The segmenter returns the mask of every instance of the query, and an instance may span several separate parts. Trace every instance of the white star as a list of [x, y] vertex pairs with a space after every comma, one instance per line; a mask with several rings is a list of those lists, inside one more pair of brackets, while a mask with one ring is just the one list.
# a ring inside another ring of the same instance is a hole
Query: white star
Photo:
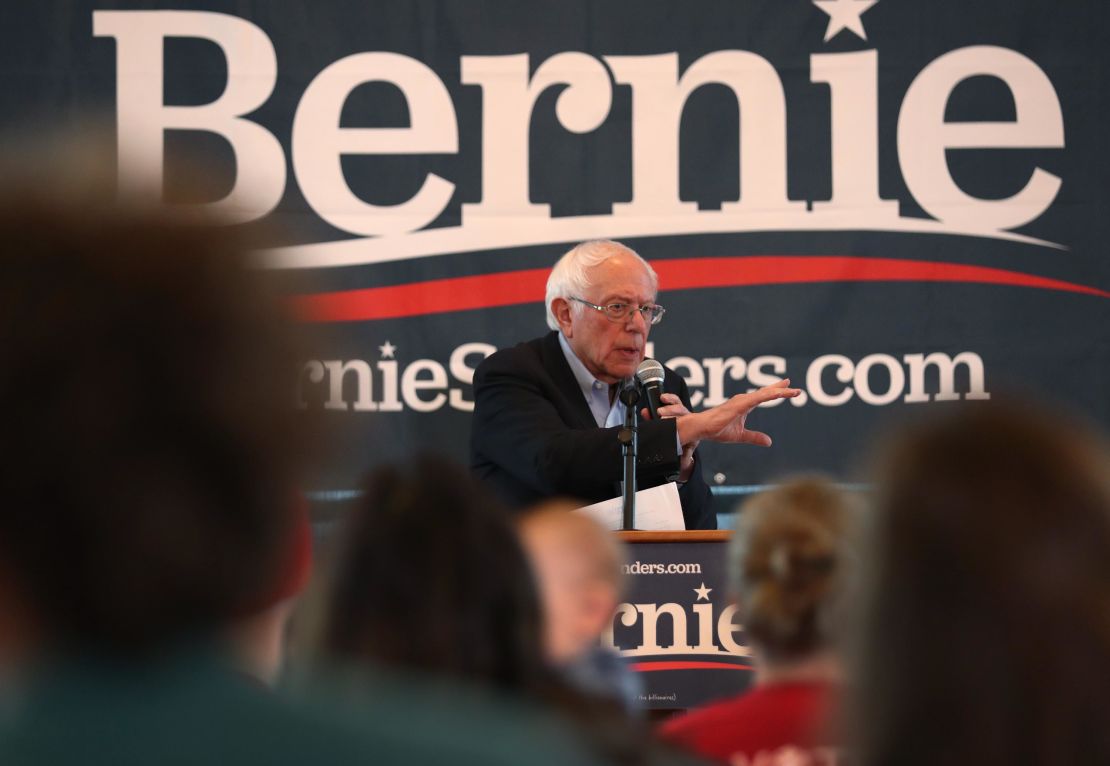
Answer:
[[850, 30], [863, 40], [867, 39], [861, 18], [862, 14], [876, 4], [879, 0], [811, 0], [817, 7], [829, 16], [829, 21], [823, 41], [827, 42], [844, 29]]
[[700, 588], [693, 589], [698, 596], [697, 600], [709, 600], [709, 593], [714, 589], [705, 587], [705, 585], [703, 581]]
[[380, 353], [383, 359], [393, 359], [396, 349], [396, 347], [387, 340], [384, 344], [379, 346]]

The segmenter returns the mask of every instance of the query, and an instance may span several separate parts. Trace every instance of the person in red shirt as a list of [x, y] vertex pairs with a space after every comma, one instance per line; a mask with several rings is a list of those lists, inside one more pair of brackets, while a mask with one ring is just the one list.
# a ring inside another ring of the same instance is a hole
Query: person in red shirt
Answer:
[[839, 739], [828, 722], [840, 688], [841, 666], [832, 647], [833, 622], [844, 579], [843, 548], [852, 515], [853, 499], [824, 479], [801, 478], [757, 496], [744, 505], [730, 551], [734, 597], [753, 652], [756, 671], [754, 687], [742, 695], [697, 709], [664, 722], [659, 733], [664, 740], [711, 760], [733, 766], [831, 766], [839, 761]]

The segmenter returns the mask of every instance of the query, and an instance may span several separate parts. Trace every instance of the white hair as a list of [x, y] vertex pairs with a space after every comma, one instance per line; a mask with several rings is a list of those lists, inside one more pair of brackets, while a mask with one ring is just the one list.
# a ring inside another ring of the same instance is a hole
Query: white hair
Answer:
[[[591, 270], [612, 257], [623, 254], [629, 255], [642, 264], [651, 282], [653, 291], [658, 292], [658, 276], [650, 264], [630, 248], [620, 243], [609, 240], [591, 240], [577, 245], [562, 256], [552, 269], [547, 281], [545, 303], [548, 327], [554, 330], [560, 329], [552, 308], [553, 301], [557, 298], [568, 300], [573, 297], [580, 298], [593, 283], [590, 277]], [[572, 303], [572, 310], [582, 310], [581, 304]]]

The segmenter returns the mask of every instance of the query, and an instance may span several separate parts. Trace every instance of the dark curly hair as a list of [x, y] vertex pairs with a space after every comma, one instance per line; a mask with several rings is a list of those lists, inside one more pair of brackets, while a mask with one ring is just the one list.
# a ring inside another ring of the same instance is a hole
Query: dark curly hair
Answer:
[[365, 483], [365, 496], [342, 535], [322, 639], [323, 650], [348, 659], [372, 659], [381, 663], [476, 681], [511, 690], [532, 690], [549, 676], [542, 658], [541, 612], [530, 568], [506, 510], [471, 479], [465, 471], [444, 457], [424, 456], [405, 464], [382, 467], [372, 472]]

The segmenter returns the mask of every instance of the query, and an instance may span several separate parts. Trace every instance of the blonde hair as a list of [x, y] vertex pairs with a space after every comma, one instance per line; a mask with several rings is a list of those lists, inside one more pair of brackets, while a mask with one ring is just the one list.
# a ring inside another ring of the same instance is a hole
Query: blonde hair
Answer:
[[842, 585], [844, 545], [851, 520], [853, 499], [825, 478], [801, 477], [754, 497], [740, 508], [740, 519], [730, 550], [731, 579], [744, 628], [754, 644], [771, 660], [789, 660], [803, 657], [828, 646], [831, 641], [832, 614]]

